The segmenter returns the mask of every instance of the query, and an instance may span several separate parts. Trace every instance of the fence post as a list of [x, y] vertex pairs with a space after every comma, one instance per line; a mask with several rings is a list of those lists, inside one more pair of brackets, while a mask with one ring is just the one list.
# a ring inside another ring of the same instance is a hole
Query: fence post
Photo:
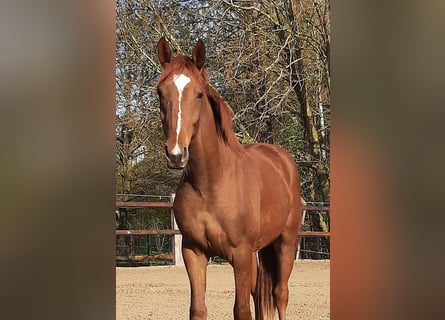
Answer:
[[[299, 260], [301, 257], [301, 248], [302, 236], [298, 236], [298, 242], [296, 255], [295, 260]], [[302, 230], [304, 225], [306, 214], [306, 210], [303, 210], [302, 215], [302, 219], [301, 224], [299, 230]], [[305, 200], [302, 200], [304, 206], [307, 203], [303, 202]]]
[[[172, 237], [174, 238], [173, 245], [174, 265], [178, 266], [182, 266], [185, 264], [184, 263], [182, 255], [182, 235], [180, 234], [176, 234]], [[171, 210], [172, 227], [174, 230], [178, 230], [178, 228], [174, 215], [173, 207]], [[175, 198], [175, 193], [173, 193], [170, 200], [172, 204], [173, 203]]]

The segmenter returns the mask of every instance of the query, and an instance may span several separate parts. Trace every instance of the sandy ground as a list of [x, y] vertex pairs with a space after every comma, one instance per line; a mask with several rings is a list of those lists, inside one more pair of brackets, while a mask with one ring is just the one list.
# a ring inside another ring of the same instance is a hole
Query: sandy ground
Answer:
[[[167, 266], [163, 267], [116, 268], [116, 320], [158, 319], [162, 320], [177, 319], [188, 319], [189, 297], [189, 285], [187, 275], [184, 267]], [[316, 261], [305, 260], [296, 262], [289, 282], [290, 296], [287, 316], [289, 320], [314, 320], [330, 318], [330, 298], [329, 294], [330, 266], [329, 261]], [[233, 319], [232, 312], [234, 300], [234, 287], [233, 272], [230, 265], [210, 265], [207, 270], [208, 278], [206, 300], [209, 320]]]

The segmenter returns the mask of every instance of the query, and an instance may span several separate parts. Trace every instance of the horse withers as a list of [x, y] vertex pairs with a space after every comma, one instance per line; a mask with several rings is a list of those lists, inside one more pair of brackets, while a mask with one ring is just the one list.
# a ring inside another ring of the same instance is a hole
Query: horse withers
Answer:
[[289, 294], [288, 282], [294, 263], [298, 231], [301, 221], [300, 187], [298, 171], [292, 156], [281, 148], [271, 144], [240, 144], [233, 131], [231, 111], [221, 96], [209, 85], [205, 65], [205, 46], [202, 40], [198, 40], [191, 57], [180, 55], [173, 57], [169, 46], [165, 38], [161, 38], [157, 45], [159, 61], [164, 69], [156, 86], [160, 101], [160, 115], [166, 140], [165, 154], [169, 168], [183, 170], [173, 205], [175, 217], [183, 237], [182, 252], [191, 287], [190, 319], [207, 319], [207, 309], [205, 303], [206, 269], [210, 256], [221, 256], [233, 266], [235, 281], [235, 302], [233, 311], [235, 319], [252, 319], [250, 307], [250, 294], [254, 298], [256, 320], [273, 317], [276, 309], [280, 320], [285, 320]]

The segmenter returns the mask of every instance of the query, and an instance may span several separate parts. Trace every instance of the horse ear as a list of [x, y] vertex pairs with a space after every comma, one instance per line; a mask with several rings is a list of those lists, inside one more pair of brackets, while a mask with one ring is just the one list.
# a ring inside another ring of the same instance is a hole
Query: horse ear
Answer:
[[164, 68], [165, 66], [165, 64], [169, 63], [171, 59], [171, 50], [169, 46], [167, 41], [166, 41], [165, 37], [162, 37], [157, 44], [158, 56], [159, 61]]
[[200, 39], [199, 39], [194, 49], [193, 48], [193, 53], [192, 57], [193, 61], [198, 69], [200, 70], [204, 67], [205, 59], [205, 46], [204, 42]]

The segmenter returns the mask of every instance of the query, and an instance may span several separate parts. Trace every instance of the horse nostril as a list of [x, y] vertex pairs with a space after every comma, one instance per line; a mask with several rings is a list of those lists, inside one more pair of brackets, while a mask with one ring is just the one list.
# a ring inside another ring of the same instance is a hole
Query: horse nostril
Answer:
[[166, 144], [165, 147], [165, 156], [167, 160], [167, 164], [169, 168], [179, 169], [184, 167], [188, 160], [189, 156], [188, 148], [186, 147], [183, 148], [183, 152], [181, 153], [176, 154], [175, 150], [181, 150], [176, 146], [172, 153], [169, 149]]
[[181, 163], [182, 158], [182, 154], [177, 154], [179, 155], [170, 155], [169, 158], [172, 163], [177, 164]]

